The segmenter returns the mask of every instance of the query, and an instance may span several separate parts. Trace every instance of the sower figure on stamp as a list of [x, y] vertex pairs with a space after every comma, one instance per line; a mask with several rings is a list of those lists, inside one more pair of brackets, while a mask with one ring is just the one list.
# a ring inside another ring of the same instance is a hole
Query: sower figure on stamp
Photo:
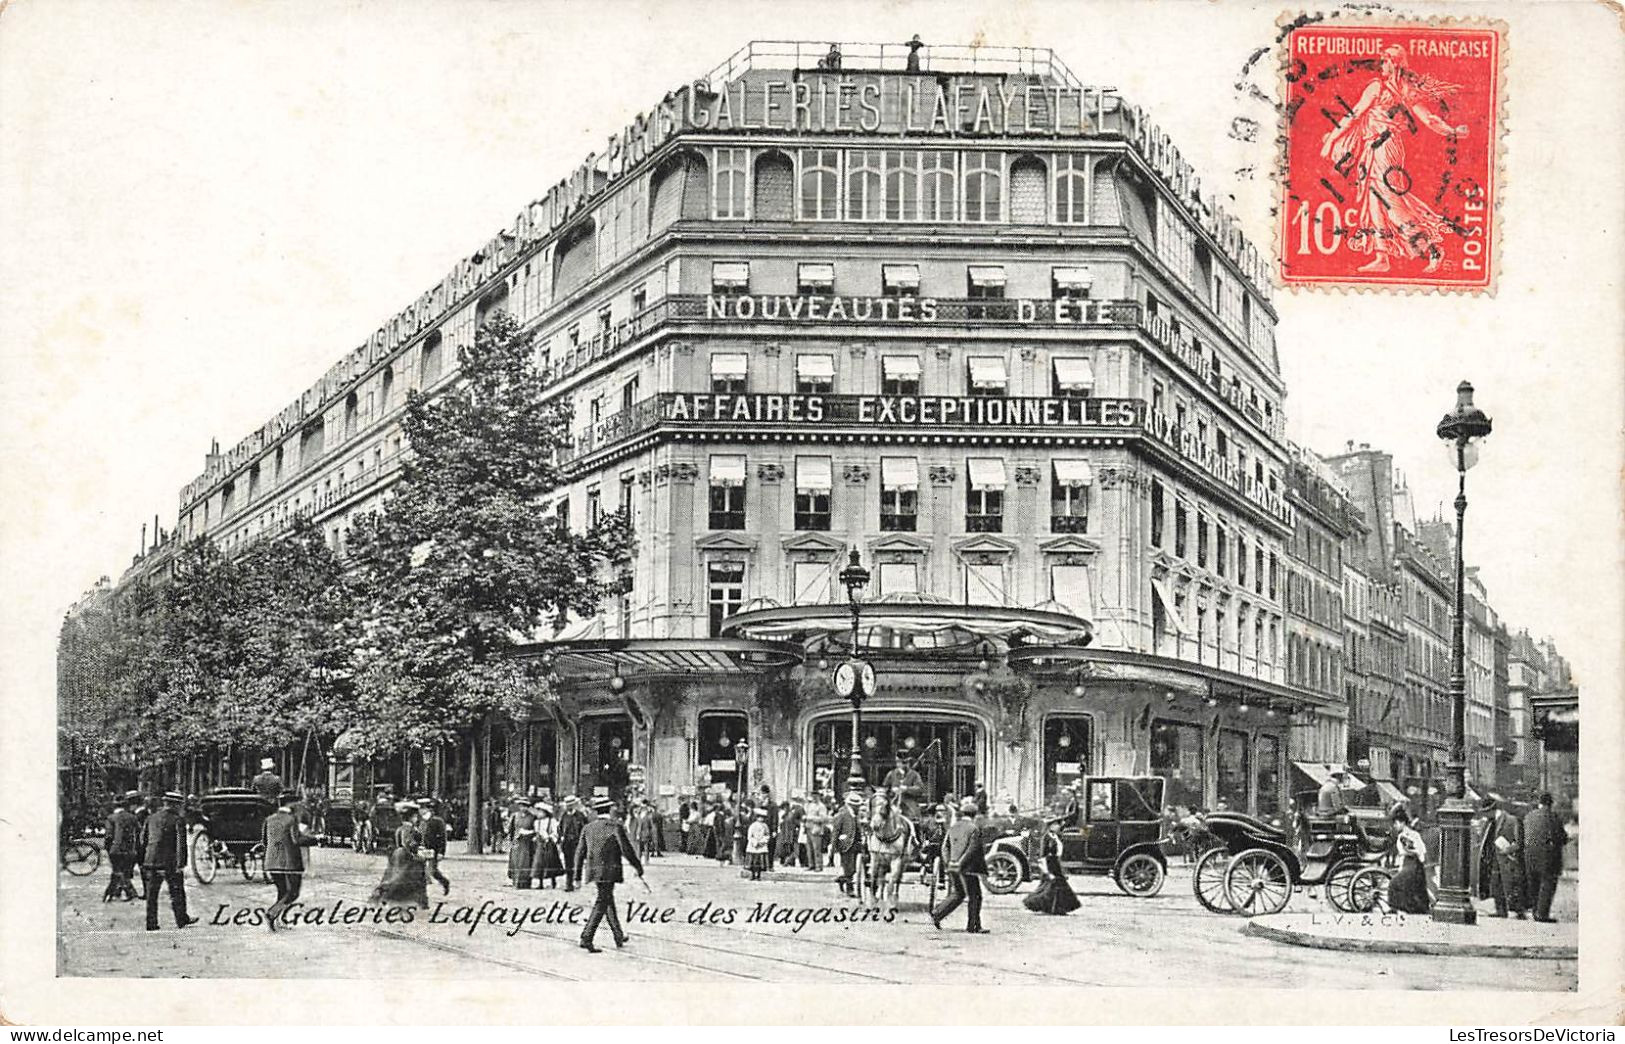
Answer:
[[943, 846], [943, 861], [949, 877], [949, 894], [930, 915], [934, 926], [940, 930], [942, 921], [964, 901], [967, 906], [967, 933], [987, 933], [980, 920], [982, 897], [980, 877], [986, 873], [981, 824], [975, 799], [967, 797], [961, 805], [961, 817], [949, 827]]
[[141, 797], [138, 791], [130, 791], [125, 794], [122, 802], [107, 819], [105, 826], [105, 841], [111, 869], [110, 880], [103, 897], [104, 902], [141, 898], [134, 889], [133, 878], [136, 866], [142, 855], [142, 841], [140, 824], [132, 809]]
[[1373, 255], [1359, 272], [1388, 272], [1391, 259], [1427, 258], [1424, 272], [1435, 273], [1442, 261], [1447, 222], [1424, 201], [1420, 192], [1412, 192], [1412, 179], [1405, 166], [1405, 137], [1415, 133], [1415, 122], [1448, 139], [1466, 136], [1468, 125], [1450, 126], [1431, 109], [1449, 95], [1461, 88], [1415, 72], [1405, 66], [1405, 48], [1391, 45], [1382, 52], [1379, 75], [1368, 84], [1355, 106], [1325, 137], [1319, 154], [1355, 184], [1356, 221], [1346, 240], [1352, 251]]
[[599, 952], [593, 941], [599, 924], [607, 918], [617, 949], [628, 941], [615, 908], [615, 885], [624, 881], [622, 859], [630, 864], [640, 879], [643, 875], [643, 868], [630, 839], [618, 819], [614, 803], [605, 798], [594, 802], [593, 809], [598, 815], [583, 830], [575, 859], [576, 875], [585, 883], [592, 882], [596, 888], [595, 902], [580, 939], [580, 947], [592, 953]]
[[286, 790], [281, 793], [278, 810], [266, 818], [262, 827], [262, 843], [265, 854], [265, 868], [276, 887], [277, 898], [267, 911], [267, 927], [275, 932], [277, 919], [299, 898], [305, 868], [302, 847], [315, 845], [315, 836], [301, 829], [294, 807], [298, 800], [297, 791]]
[[158, 907], [159, 884], [167, 886], [176, 925], [183, 928], [195, 923], [198, 919], [188, 915], [183, 871], [186, 865], [186, 830], [181, 808], [184, 798], [182, 794], [170, 790], [163, 795], [163, 806], [147, 818], [144, 830], [143, 874], [146, 898], [146, 930], [153, 931], [159, 930]]

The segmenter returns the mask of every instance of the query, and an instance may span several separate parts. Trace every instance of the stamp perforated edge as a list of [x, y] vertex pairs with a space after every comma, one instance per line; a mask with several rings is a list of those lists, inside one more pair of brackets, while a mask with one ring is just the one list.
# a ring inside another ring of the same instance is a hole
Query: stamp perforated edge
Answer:
[[[1508, 23], [1500, 19], [1472, 16], [1419, 16], [1385, 9], [1379, 17], [1365, 7], [1336, 9], [1321, 13], [1303, 10], [1283, 12], [1275, 22], [1278, 32], [1277, 79], [1277, 130], [1272, 175], [1276, 180], [1274, 190], [1275, 210], [1273, 232], [1276, 288], [1290, 293], [1381, 294], [1408, 296], [1459, 294], [1494, 298], [1500, 277], [1502, 241], [1501, 211], [1507, 186], [1505, 163], [1509, 104], [1508, 76], [1510, 31]], [[1482, 285], [1368, 281], [1356, 279], [1311, 281], [1289, 281], [1283, 275], [1282, 254], [1285, 245], [1287, 214], [1286, 174], [1288, 161], [1287, 108], [1291, 32], [1297, 28], [1335, 21], [1339, 26], [1491, 30], [1497, 35], [1495, 109], [1492, 119], [1494, 142], [1490, 155], [1492, 194], [1489, 232], [1491, 244], [1488, 280]]]

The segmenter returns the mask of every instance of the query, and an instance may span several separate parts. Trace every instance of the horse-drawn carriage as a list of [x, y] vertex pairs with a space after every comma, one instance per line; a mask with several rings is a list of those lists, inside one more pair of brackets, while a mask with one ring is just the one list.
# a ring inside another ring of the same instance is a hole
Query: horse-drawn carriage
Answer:
[[1059, 823], [1060, 865], [1067, 872], [1110, 876], [1123, 892], [1140, 899], [1160, 893], [1167, 871], [1165, 824], [1161, 812], [1165, 781], [1159, 777], [1142, 777], [1091, 777], [1084, 779], [1082, 804], [1021, 818], [1018, 828], [995, 838], [987, 847], [987, 889], [994, 894], [1008, 894], [1042, 871], [1044, 838], [1050, 823]]
[[1243, 813], [1223, 811], [1198, 817], [1202, 828], [1218, 843], [1198, 859], [1193, 875], [1193, 889], [1199, 902], [1210, 911], [1249, 916], [1280, 913], [1298, 889], [1318, 887], [1328, 903], [1339, 912], [1368, 912], [1378, 907], [1393, 871], [1383, 861], [1393, 847], [1392, 835], [1378, 830], [1380, 820], [1357, 813], [1323, 817], [1306, 812], [1299, 815], [1296, 844], [1285, 831]]
[[190, 844], [190, 863], [194, 875], [201, 884], [213, 883], [222, 867], [232, 867], [238, 870], [246, 881], [269, 880], [264, 868], [263, 826], [265, 818], [276, 810], [273, 805], [261, 799], [251, 788], [221, 788], [200, 797], [198, 823]]
[[400, 815], [395, 806], [392, 786], [388, 784], [377, 784], [373, 786], [374, 796], [371, 804], [365, 807], [357, 806], [352, 813], [355, 823], [352, 835], [354, 849], [359, 852], [371, 853], [386, 849], [391, 845], [395, 831], [400, 825]]

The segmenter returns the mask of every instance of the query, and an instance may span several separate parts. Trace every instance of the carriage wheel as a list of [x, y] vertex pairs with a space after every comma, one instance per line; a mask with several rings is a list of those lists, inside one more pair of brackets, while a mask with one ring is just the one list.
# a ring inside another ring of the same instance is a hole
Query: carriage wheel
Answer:
[[1225, 888], [1225, 869], [1230, 856], [1229, 851], [1221, 846], [1207, 850], [1198, 860], [1193, 875], [1193, 890], [1200, 904], [1211, 912], [1225, 914], [1234, 912]]
[[202, 884], [209, 884], [214, 881], [218, 871], [218, 857], [212, 840], [206, 832], [200, 832], [194, 835], [191, 847], [191, 867], [195, 878]]
[[1244, 851], [1230, 860], [1225, 871], [1225, 892], [1234, 909], [1245, 916], [1265, 915], [1279, 913], [1289, 902], [1293, 888], [1289, 867], [1281, 856], [1266, 849], [1257, 848]]
[[1019, 859], [1009, 852], [1000, 850], [989, 854], [985, 857], [986, 869], [986, 887], [991, 894], [1000, 895], [1014, 893], [1026, 877], [1024, 869]]
[[1323, 883], [1323, 893], [1326, 900], [1335, 910], [1345, 913], [1360, 912], [1349, 905], [1349, 890], [1353, 879], [1364, 864], [1355, 859], [1345, 859], [1333, 865], [1328, 872]]
[[1156, 858], [1144, 851], [1130, 855], [1121, 861], [1113, 874], [1117, 884], [1126, 894], [1138, 898], [1154, 897], [1161, 890], [1165, 877], [1164, 867]]
[[1379, 866], [1368, 866], [1354, 873], [1347, 887], [1347, 907], [1349, 912], [1362, 913], [1387, 913], [1393, 911], [1388, 894], [1393, 872], [1387, 868]]

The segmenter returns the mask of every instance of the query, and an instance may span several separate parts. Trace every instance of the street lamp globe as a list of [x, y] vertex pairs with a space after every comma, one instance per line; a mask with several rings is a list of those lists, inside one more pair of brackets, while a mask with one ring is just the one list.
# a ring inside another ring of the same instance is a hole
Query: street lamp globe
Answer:
[[1456, 407], [1441, 419], [1436, 428], [1436, 435], [1446, 443], [1452, 466], [1458, 472], [1468, 471], [1478, 461], [1479, 441], [1490, 434], [1492, 427], [1491, 419], [1473, 404], [1474, 389], [1469, 382], [1463, 381], [1458, 385]]
[[855, 601], [859, 592], [868, 585], [871, 577], [870, 571], [861, 564], [859, 551], [854, 548], [849, 551], [849, 559], [848, 564], [839, 574], [840, 581], [847, 591], [850, 599]]

